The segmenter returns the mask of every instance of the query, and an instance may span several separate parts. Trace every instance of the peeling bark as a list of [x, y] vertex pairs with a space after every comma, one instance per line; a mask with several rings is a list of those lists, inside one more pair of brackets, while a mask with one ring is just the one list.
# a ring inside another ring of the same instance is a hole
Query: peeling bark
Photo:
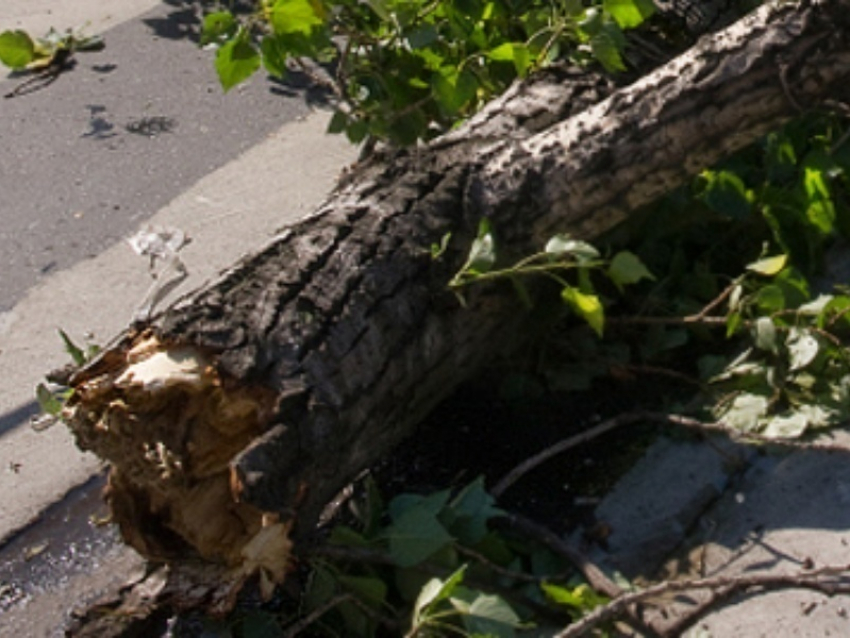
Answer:
[[[425, 414], [496, 354], [521, 338], [527, 318], [513, 295], [496, 285], [472, 290], [463, 309], [445, 285], [463, 262], [481, 216], [491, 218], [503, 255], [520, 255], [537, 249], [556, 231], [595, 238], [706, 166], [743, 147], [800, 112], [844, 97], [850, 76], [850, 0], [775, 4], [700, 42], [692, 50], [630, 86], [615, 91], [601, 78], [572, 70], [554, 70], [538, 81], [518, 85], [462, 128], [428, 146], [355, 169], [314, 215], [280, 232], [267, 245], [145, 325], [127, 331], [120, 343], [75, 375], [65, 418], [82, 448], [92, 450], [112, 463], [111, 503], [126, 540], [150, 558], [176, 560], [195, 554], [228, 567], [237, 581], [257, 572], [269, 583], [283, 580], [291, 534], [296, 540], [312, 530], [323, 508], [342, 486], [409, 435]], [[434, 261], [429, 248], [451, 232], [447, 253]]]

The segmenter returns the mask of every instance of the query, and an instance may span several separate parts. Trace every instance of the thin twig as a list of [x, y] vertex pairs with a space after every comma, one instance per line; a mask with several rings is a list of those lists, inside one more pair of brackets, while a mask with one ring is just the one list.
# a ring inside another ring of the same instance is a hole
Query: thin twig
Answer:
[[700, 380], [678, 371], [671, 369], [658, 366], [630, 364], [622, 364], [615, 367], [630, 373], [664, 376], [675, 380], [702, 388], [704, 385]]
[[505, 521], [506, 526], [543, 545], [558, 555], [564, 558], [577, 568], [590, 586], [596, 591], [609, 597], [616, 597], [622, 593], [622, 589], [607, 576], [582, 552], [578, 548], [566, 541], [549, 529], [528, 518], [516, 513], [508, 513], [506, 517], [495, 521], [498, 526], [500, 521]]
[[[586, 581], [595, 591], [611, 598], [615, 598], [623, 594], [623, 590], [615, 583], [579, 549], [547, 528], [524, 516], [514, 513], [509, 513], [505, 519], [496, 519], [496, 521], [504, 520], [510, 528], [543, 545], [556, 554], [564, 558], [579, 570]], [[626, 608], [624, 621], [645, 636], [657, 636], [656, 632], [652, 628], [647, 626], [634, 610]]]
[[621, 426], [641, 421], [657, 422], [683, 427], [704, 433], [722, 434], [737, 442], [746, 443], [755, 442], [790, 448], [811, 450], [848, 452], [848, 447], [844, 445], [774, 438], [751, 432], [739, 432], [721, 422], [707, 422], [683, 415], [646, 411], [635, 411], [622, 414], [607, 420], [581, 433], [560, 441], [550, 446], [519, 464], [498, 481], [490, 491], [497, 498], [501, 497], [509, 488], [526, 474], [553, 457], [609, 432]]
[[[599, 624], [614, 620], [628, 610], [631, 606], [666, 594], [707, 589], [727, 597], [732, 594], [754, 588], [765, 590], [796, 588], [812, 589], [829, 596], [850, 592], [850, 583], [843, 580], [850, 576], [850, 564], [840, 566], [827, 566], [814, 570], [788, 574], [761, 573], [757, 574], [748, 573], [735, 576], [723, 576], [675, 581], [666, 581], [637, 592], [623, 594], [606, 604], [599, 607], [579, 621], [575, 622], [556, 635], [556, 638], [575, 638], [584, 635]], [[701, 606], [700, 612], [704, 613], [708, 609]], [[691, 625], [696, 619], [691, 616]]]
[[700, 310], [697, 314], [685, 318], [694, 321], [699, 321], [704, 319], [731, 295], [736, 288], [740, 285], [740, 281], [737, 279], [731, 283], [716, 297]]
[[519, 464], [501, 479], [496, 484], [490, 491], [492, 495], [498, 498], [517, 481], [523, 476], [549, 459], [555, 456], [604, 434], [621, 426], [645, 420], [648, 413], [643, 411], [637, 411], [622, 414], [607, 420], [583, 432], [558, 442]]
[[466, 547], [455, 544], [455, 548], [458, 553], [472, 559], [485, 566], [496, 574], [519, 582], [538, 583], [556, 578], [555, 576], [541, 577], [536, 576], [523, 572], [519, 572], [507, 569], [494, 563], [478, 552]]
[[[563, 622], [564, 614], [559, 611], [526, 596], [517, 591], [501, 585], [493, 579], [482, 580], [472, 577], [467, 574], [464, 579], [464, 583], [469, 586], [480, 590], [497, 594], [512, 604], [525, 607], [538, 617], [553, 622]], [[345, 560], [374, 565], [396, 566], [396, 561], [386, 552], [365, 547], [360, 547], [336, 545], [321, 545], [304, 551], [300, 556], [311, 557], [320, 557], [339, 560]], [[414, 569], [423, 573], [440, 578], [447, 578], [453, 570], [445, 566], [425, 561], [415, 565]]]
[[321, 606], [317, 608], [294, 624], [289, 627], [283, 634], [285, 638], [293, 638], [319, 620], [322, 616], [343, 603], [354, 600], [353, 594], [342, 594], [334, 597]]

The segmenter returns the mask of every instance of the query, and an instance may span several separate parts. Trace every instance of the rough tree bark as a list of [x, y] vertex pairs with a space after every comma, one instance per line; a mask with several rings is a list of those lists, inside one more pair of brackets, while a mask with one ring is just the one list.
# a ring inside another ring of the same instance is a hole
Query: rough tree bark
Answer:
[[[312, 216], [288, 228], [213, 282], [145, 324], [130, 328], [117, 344], [73, 377], [74, 394], [64, 414], [80, 445], [111, 462], [110, 501], [125, 539], [148, 558], [174, 560], [194, 555], [225, 566], [235, 583], [256, 572], [271, 583], [283, 580], [290, 542], [312, 530], [322, 510], [340, 488], [403, 439], [435, 404], [523, 333], [524, 313], [513, 295], [496, 285], [470, 291], [463, 309], [445, 286], [464, 260], [480, 218], [490, 217], [503, 255], [520, 255], [539, 249], [550, 235], [563, 231], [582, 238], [595, 238], [706, 166], [753, 141], [802, 111], [843, 99], [850, 79], [850, 0], [776, 3], [698, 43], [693, 49], [630, 86], [615, 91], [601, 78], [577, 71], [553, 71], [532, 83], [521, 83], [458, 130], [420, 149], [356, 168]], [[433, 260], [429, 248], [451, 232], [447, 253]]]

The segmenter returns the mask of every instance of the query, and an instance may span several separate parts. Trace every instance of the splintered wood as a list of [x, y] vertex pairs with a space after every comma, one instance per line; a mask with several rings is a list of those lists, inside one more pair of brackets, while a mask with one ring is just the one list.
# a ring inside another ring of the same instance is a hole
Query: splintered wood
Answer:
[[86, 369], [82, 378], [75, 380], [75, 390], [63, 415], [82, 449], [90, 450], [113, 464], [106, 496], [126, 541], [145, 556], [158, 559], [184, 557], [193, 550], [202, 558], [233, 567], [232, 577], [240, 580], [258, 572], [265, 589], [284, 580], [291, 544], [288, 538], [290, 524], [239, 500], [240, 483], [229, 462], [264, 430], [270, 418], [275, 396], [267, 390], [225, 383], [206, 354], [189, 346], [168, 346], [148, 332], [125, 339], [125, 345]]

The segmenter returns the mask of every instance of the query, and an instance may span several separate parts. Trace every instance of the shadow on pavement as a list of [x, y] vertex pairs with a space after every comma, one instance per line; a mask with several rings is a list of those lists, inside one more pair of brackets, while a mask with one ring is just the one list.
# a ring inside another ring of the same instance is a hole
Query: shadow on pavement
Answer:
[[165, 17], [153, 17], [145, 18], [141, 21], [150, 28], [156, 36], [169, 39], [189, 39], [195, 42], [199, 42], [201, 23], [200, 17], [201, 13], [200, 3], [190, 0], [165, 0], [164, 3], [174, 8]]
[[37, 402], [33, 400], [14, 409], [0, 415], [0, 437], [10, 432], [20, 426], [28, 424], [30, 419], [40, 413], [40, 408]]
[[[199, 42], [201, 27], [201, 17], [205, 12], [202, 2], [198, 0], [163, 0], [163, 3], [173, 8], [165, 17], [156, 17], [146, 18], [142, 20], [159, 37], [171, 39], [189, 39], [195, 42]], [[228, 4], [228, 9], [236, 15], [249, 14], [255, 9], [254, 4], [248, 0], [234, 0]], [[206, 12], [211, 12], [208, 7]]]

